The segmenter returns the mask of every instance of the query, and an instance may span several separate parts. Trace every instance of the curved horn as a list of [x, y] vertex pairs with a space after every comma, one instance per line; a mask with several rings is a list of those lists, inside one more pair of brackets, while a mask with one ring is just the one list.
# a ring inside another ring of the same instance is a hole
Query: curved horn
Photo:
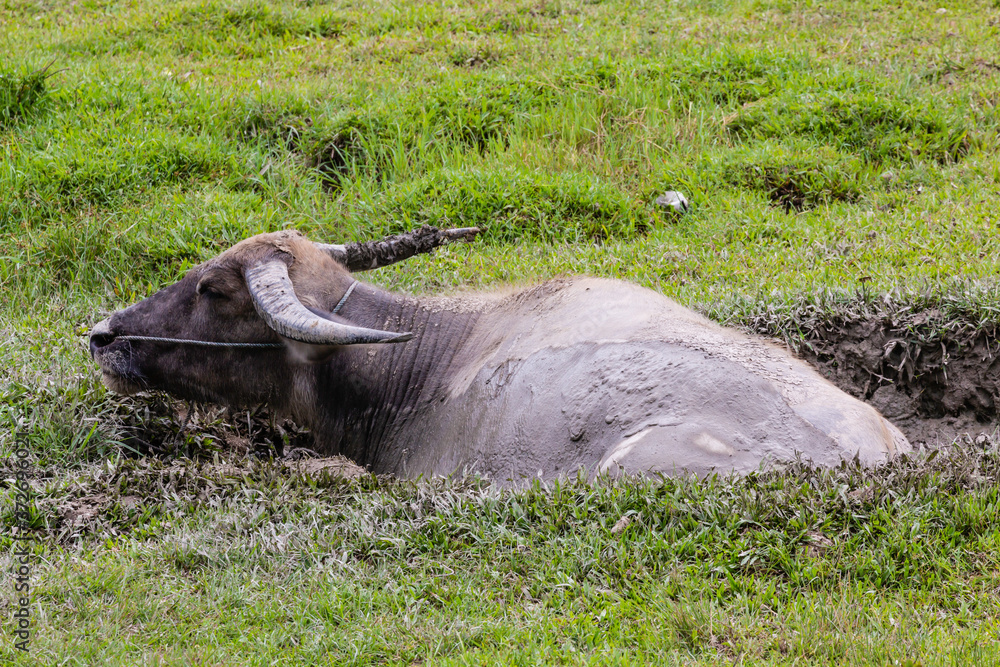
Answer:
[[257, 312], [272, 329], [284, 337], [304, 343], [324, 345], [343, 345], [404, 342], [414, 337], [412, 333], [397, 333], [346, 325], [320, 317], [309, 311], [297, 298], [285, 264], [280, 261], [268, 261], [245, 271], [246, 282]]
[[430, 253], [434, 248], [458, 241], [471, 242], [481, 230], [475, 227], [443, 230], [426, 225], [416, 230], [377, 241], [339, 245], [327, 244], [315, 244], [352, 272], [369, 270], [392, 264], [409, 258], [417, 254]]

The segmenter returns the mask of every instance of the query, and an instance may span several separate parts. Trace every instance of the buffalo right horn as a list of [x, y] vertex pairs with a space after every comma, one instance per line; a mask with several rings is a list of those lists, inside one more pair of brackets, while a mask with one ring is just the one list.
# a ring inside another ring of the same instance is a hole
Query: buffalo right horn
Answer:
[[419, 254], [428, 253], [437, 247], [458, 241], [471, 242], [481, 230], [477, 227], [440, 230], [435, 227], [425, 225], [419, 229], [402, 234], [388, 237], [380, 241], [376, 241], [338, 245], [317, 243], [319, 247], [351, 272], [369, 270], [393, 264]]
[[300, 342], [319, 345], [344, 345], [403, 342], [413, 338], [413, 333], [397, 333], [342, 324], [316, 315], [308, 310], [297, 298], [285, 263], [275, 260], [259, 264], [245, 271], [246, 282], [257, 312], [272, 329], [282, 336]]

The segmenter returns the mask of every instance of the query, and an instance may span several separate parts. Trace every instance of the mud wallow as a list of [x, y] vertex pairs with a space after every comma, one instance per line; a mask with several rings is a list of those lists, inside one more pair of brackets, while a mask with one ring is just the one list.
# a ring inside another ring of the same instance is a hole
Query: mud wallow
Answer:
[[877, 303], [858, 296], [849, 302], [826, 309], [812, 305], [798, 305], [790, 316], [794, 326], [756, 314], [746, 322], [758, 332], [782, 337], [804, 358], [843, 390], [873, 405], [905, 433], [914, 445], [945, 446], [964, 434], [976, 438], [997, 431], [1000, 400], [1000, 327], [995, 319], [985, 320], [974, 313], [931, 298], [915, 304], [912, 298], [885, 295]]

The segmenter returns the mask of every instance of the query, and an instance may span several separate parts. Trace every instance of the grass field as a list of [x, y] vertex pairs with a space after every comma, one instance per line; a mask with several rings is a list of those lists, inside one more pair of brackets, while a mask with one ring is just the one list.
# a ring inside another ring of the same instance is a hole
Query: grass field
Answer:
[[[719, 320], [769, 335], [821, 356], [817, 335], [871, 321], [900, 333], [904, 350], [940, 350], [934, 378], [966, 357], [1000, 381], [994, 353], [1000, 301], [1000, 2], [593, 0], [200, 2], [0, 0], [0, 426], [0, 457], [10, 457], [19, 431], [31, 454], [36, 504], [31, 653], [13, 649], [13, 580], [0, 593], [0, 662], [19, 664], [731, 664], [1000, 664], [998, 396], [921, 405], [929, 418], [962, 417], [985, 433], [874, 471], [795, 469], [737, 480], [653, 480], [501, 490], [472, 480], [416, 483], [307, 471], [247, 454], [305, 436], [257, 411], [233, 414], [203, 406], [185, 436], [175, 406], [160, 395], [123, 399], [106, 392], [86, 351], [85, 333], [109, 312], [142, 298], [243, 237], [290, 226], [331, 243], [378, 237], [424, 224], [483, 227], [481, 240], [365, 275], [382, 286], [420, 295], [476, 289], [581, 273], [624, 278], [651, 287]], [[5, 466], [1, 513], [4, 569], [13, 565], [13, 467]], [[666, 189], [685, 192], [693, 208], [679, 217], [653, 203]], [[918, 385], [888, 353], [869, 372]], [[162, 455], [133, 457], [137, 432]]]

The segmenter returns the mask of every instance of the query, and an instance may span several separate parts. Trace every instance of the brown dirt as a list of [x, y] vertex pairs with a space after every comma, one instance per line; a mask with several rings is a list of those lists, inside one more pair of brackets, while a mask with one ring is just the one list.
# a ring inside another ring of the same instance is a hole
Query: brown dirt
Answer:
[[[250, 457], [237, 457], [228, 461], [175, 461], [170, 464], [151, 459], [128, 462], [118, 468], [109, 468], [103, 464], [72, 471], [57, 470], [35, 471], [34, 477], [47, 480], [48, 488], [59, 487], [59, 492], [53, 496], [41, 492], [40, 481], [36, 483], [36, 503], [39, 513], [46, 517], [47, 527], [58, 542], [70, 542], [87, 533], [111, 533], [126, 529], [136, 515], [185, 503], [206, 502], [226, 493], [226, 489], [273, 475], [330, 483], [338, 478], [352, 481], [368, 473], [343, 456], [330, 457], [264, 461]], [[6, 475], [5, 469], [0, 466], [0, 474]]]
[[307, 430], [286, 419], [276, 417], [263, 407], [246, 410], [234, 410], [206, 403], [187, 403], [158, 393], [118, 398], [118, 424], [126, 455], [147, 456], [170, 460], [178, 456], [193, 458], [212, 458], [213, 452], [224, 452], [228, 455], [245, 456], [253, 454], [260, 458], [284, 458], [286, 451], [312, 447], [312, 436]]
[[797, 345], [799, 354], [842, 389], [872, 404], [903, 431], [914, 445], [942, 446], [964, 435], [975, 439], [995, 433], [1000, 425], [1000, 342], [997, 337], [1000, 325], [947, 320], [937, 311], [909, 312], [904, 309], [900, 314], [860, 317], [836, 317], [824, 322], [810, 323], [805, 343]]

